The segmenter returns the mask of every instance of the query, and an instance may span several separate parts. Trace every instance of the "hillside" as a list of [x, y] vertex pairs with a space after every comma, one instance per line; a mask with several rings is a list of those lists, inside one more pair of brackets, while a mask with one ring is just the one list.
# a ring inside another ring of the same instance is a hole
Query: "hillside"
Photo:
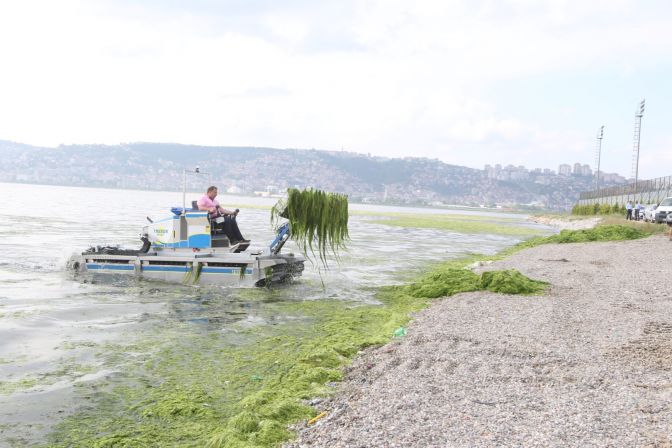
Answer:
[[[562, 176], [552, 173], [530, 172], [521, 179], [505, 181], [489, 178], [486, 171], [443, 163], [437, 159], [373, 157], [356, 153], [310, 150], [243, 147], [216, 147], [155, 143], [135, 143], [110, 146], [102, 145], [72, 145], [50, 148], [0, 141], [0, 182], [17, 182], [64, 185], [165, 190], [180, 190], [182, 183], [182, 170], [198, 167], [212, 174], [212, 181], [223, 190], [249, 195], [256, 191], [281, 191], [289, 187], [312, 187], [348, 194], [353, 201], [407, 204], [436, 204], [532, 206], [554, 209], [567, 209], [575, 203], [580, 192], [591, 188], [592, 176]], [[202, 181], [194, 181], [188, 188], [199, 190], [203, 187]]]

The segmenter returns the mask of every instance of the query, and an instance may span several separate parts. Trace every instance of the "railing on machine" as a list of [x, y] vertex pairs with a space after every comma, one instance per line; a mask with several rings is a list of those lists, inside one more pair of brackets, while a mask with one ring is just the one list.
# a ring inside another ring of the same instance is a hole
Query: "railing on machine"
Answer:
[[197, 167], [192, 171], [185, 169], [183, 171], [183, 197], [182, 214], [185, 215], [187, 210], [186, 205], [186, 194], [187, 178], [187, 174], [206, 175], [208, 176], [208, 185], [212, 185], [211, 173], [201, 172], [199, 167]]

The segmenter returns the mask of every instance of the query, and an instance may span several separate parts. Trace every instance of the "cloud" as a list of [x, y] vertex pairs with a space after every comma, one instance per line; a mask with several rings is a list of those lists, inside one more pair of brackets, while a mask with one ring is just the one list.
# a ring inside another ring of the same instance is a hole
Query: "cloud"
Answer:
[[[524, 80], [532, 78], [550, 80], [567, 73], [580, 80], [583, 73], [598, 77], [617, 72], [634, 81], [641, 70], [656, 71], [660, 60], [667, 57], [672, 41], [669, 31], [669, 7], [662, 3], [628, 0], [583, 2], [576, 0], [541, 2], [528, 0], [490, 1], [350, 1], [316, 4], [312, 2], [197, 2], [166, 5], [162, 2], [90, 2], [67, 0], [61, 2], [33, 1], [4, 3], [0, 8], [0, 55], [7, 70], [0, 71], [0, 137], [40, 144], [136, 141], [171, 141], [202, 144], [346, 149], [384, 155], [437, 157], [450, 162], [477, 166], [498, 161], [552, 167], [573, 157], [585, 163], [593, 160], [593, 123], [573, 123], [579, 99], [573, 97], [572, 86], [550, 85], [541, 91], [526, 91]], [[550, 115], [539, 95], [562, 104], [567, 112]], [[505, 103], [494, 93], [515, 87], [516, 104]], [[629, 111], [622, 122], [608, 126], [632, 129]], [[607, 110], [596, 104], [598, 115]]]

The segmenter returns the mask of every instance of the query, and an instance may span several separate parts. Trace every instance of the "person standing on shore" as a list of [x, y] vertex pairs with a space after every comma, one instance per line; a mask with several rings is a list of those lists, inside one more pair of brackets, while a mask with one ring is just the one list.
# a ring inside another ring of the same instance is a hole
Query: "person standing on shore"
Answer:
[[638, 221], [641, 219], [641, 212], [642, 206], [639, 201], [636, 202], [635, 211], [635, 220]]
[[631, 220], [632, 218], [632, 205], [631, 201], [628, 201], [626, 205], [626, 220]]

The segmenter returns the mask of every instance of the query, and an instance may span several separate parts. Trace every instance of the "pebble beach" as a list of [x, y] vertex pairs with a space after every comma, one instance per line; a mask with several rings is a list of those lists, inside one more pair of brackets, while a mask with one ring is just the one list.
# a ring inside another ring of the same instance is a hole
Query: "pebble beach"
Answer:
[[300, 425], [297, 438], [286, 447], [380, 447], [609, 446], [672, 447], [672, 291], [670, 287], [670, 252], [672, 245], [666, 236], [656, 235], [641, 240], [543, 245], [521, 251], [502, 261], [475, 268], [482, 270], [515, 269], [533, 279], [550, 283], [546, 293], [536, 296], [507, 295], [488, 292], [465, 293], [441, 299], [413, 317], [405, 337], [397, 338], [387, 345], [366, 350], [346, 369], [346, 376], [333, 398], [313, 402], [318, 411], [327, 413], [313, 425]]

